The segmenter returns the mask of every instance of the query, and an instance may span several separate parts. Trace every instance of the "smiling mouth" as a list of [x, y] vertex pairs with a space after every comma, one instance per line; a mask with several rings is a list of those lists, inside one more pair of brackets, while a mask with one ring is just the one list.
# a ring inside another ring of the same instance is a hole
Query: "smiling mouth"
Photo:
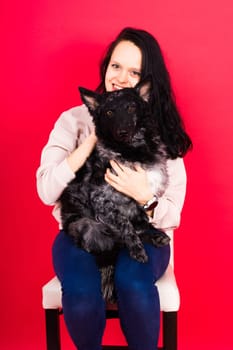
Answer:
[[120, 86], [115, 84], [112, 84], [113, 90], [120, 90], [124, 88]]

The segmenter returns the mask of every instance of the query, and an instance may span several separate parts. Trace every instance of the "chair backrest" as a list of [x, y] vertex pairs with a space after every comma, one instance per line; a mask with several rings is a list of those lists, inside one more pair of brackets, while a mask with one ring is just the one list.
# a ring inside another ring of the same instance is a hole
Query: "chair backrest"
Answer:
[[166, 230], [166, 234], [168, 234], [168, 235], [171, 239], [170, 243], [171, 251], [170, 261], [170, 265], [174, 268], [174, 236], [173, 238], [174, 234], [173, 230]]

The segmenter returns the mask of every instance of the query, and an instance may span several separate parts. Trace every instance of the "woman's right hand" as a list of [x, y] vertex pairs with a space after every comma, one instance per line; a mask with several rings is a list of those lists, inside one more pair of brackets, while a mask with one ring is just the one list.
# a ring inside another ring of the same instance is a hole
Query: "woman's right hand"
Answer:
[[72, 152], [67, 158], [68, 165], [69, 165], [71, 169], [74, 173], [80, 169], [83, 165], [91, 153], [96, 144], [97, 138], [94, 130], [84, 141], [81, 145]]

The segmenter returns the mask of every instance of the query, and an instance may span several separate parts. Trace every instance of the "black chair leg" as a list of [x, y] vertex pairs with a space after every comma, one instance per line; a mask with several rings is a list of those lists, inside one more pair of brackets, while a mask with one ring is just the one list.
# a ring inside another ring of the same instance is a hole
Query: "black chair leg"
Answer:
[[60, 328], [59, 317], [60, 313], [59, 309], [45, 309], [46, 330], [46, 336], [47, 350], [61, 350], [60, 339]]
[[163, 350], [177, 350], [177, 312], [163, 312]]
[[127, 350], [128, 348], [128, 347], [123, 345], [121, 346], [117, 345], [119, 346], [109, 345], [105, 345], [101, 347], [104, 349], [102, 350]]
[[[61, 350], [60, 337], [60, 327], [59, 318], [61, 313], [59, 309], [45, 309], [46, 329], [46, 336], [47, 350]], [[163, 345], [162, 350], [177, 350], [177, 312], [163, 312]], [[106, 345], [102, 347], [105, 350], [111, 349], [114, 350], [127, 349], [127, 346], [116, 346]], [[115, 310], [112, 316], [111, 311], [107, 318], [115, 318]]]

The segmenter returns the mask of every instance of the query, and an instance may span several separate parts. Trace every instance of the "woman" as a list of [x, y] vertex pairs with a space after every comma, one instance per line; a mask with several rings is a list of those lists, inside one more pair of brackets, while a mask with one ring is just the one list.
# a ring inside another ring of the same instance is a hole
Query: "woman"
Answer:
[[[169, 77], [160, 48], [156, 40], [152, 35], [145, 31], [132, 28], [125, 28], [110, 45], [100, 68], [101, 80], [97, 90], [101, 92], [133, 87], [142, 79], [150, 74], [153, 81], [152, 107], [158, 121], [161, 137], [167, 148], [168, 157], [167, 166], [169, 177], [169, 185], [164, 195], [159, 200], [157, 205], [149, 205], [148, 214], [152, 223], [157, 227], [167, 230], [176, 228], [179, 224], [181, 211], [184, 201], [186, 186], [186, 174], [182, 158], [191, 147], [191, 141], [184, 129], [181, 118], [178, 112], [173, 99]], [[65, 321], [70, 335], [76, 347], [80, 350], [101, 350], [101, 342], [105, 326], [105, 302], [102, 297], [100, 275], [94, 256], [81, 249], [77, 248], [61, 228], [55, 240], [53, 247], [53, 258], [54, 268], [62, 286], [62, 302]], [[115, 266], [115, 286], [121, 326], [129, 346], [130, 350], [154, 350], [157, 346], [160, 322], [160, 308], [158, 292], [155, 283], [166, 270], [170, 256], [169, 246], [158, 248], [146, 243], [145, 248], [149, 258], [148, 263], [142, 264], [129, 257], [127, 249], [121, 249], [118, 255]], [[40, 166], [37, 172], [37, 185], [39, 195], [43, 202], [50, 205], [54, 205], [54, 215], [60, 224], [58, 198], [66, 186], [75, 176], [75, 172], [79, 170], [90, 154], [96, 142], [96, 138], [91, 118], [86, 107], [82, 105], [71, 109], [63, 113], [57, 121], [51, 133], [47, 144], [43, 149]], [[150, 203], [154, 195], [153, 190], [149, 185], [146, 172], [139, 167], [134, 170], [115, 163], [113, 158], [111, 165], [116, 173], [106, 171], [105, 180], [117, 190], [133, 198], [142, 205]]]

